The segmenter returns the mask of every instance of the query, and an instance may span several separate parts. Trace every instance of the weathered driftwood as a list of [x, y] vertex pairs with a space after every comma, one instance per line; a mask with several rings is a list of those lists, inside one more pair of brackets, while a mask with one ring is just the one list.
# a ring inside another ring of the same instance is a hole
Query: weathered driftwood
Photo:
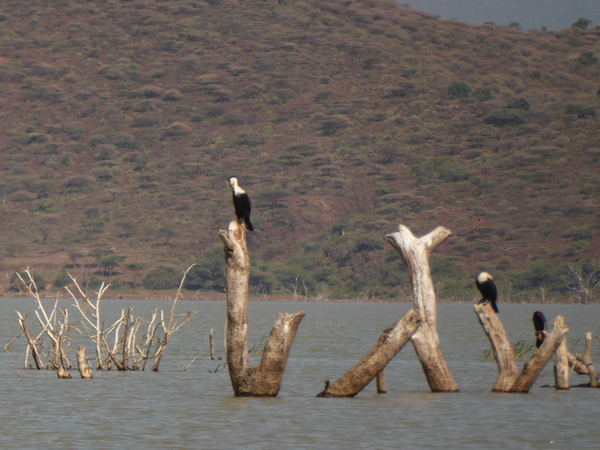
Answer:
[[[554, 369], [555, 381], [555, 388], [561, 390], [568, 390], [570, 387], [570, 377], [571, 369], [569, 363], [569, 354], [567, 346], [567, 339], [565, 337], [559, 346], [556, 352]], [[558, 323], [562, 328], [564, 325], [564, 320], [561, 316]]]
[[585, 336], [586, 341], [585, 343], [584, 356], [577, 355], [577, 359], [585, 365], [587, 370], [590, 381], [590, 387], [600, 387], [600, 383], [598, 379], [597, 373], [591, 357], [592, 347], [592, 333], [588, 332]]
[[300, 323], [306, 313], [300, 312], [293, 314], [280, 314], [265, 345], [261, 361], [258, 367], [252, 367], [249, 360], [248, 349], [248, 286], [250, 271], [250, 264], [246, 241], [246, 232], [236, 221], [232, 221], [228, 230], [219, 230], [219, 236], [224, 245], [226, 264], [227, 290], [227, 327], [226, 340], [227, 362], [234, 395], [239, 396], [276, 396], [279, 392], [289, 353]]
[[492, 344], [499, 371], [499, 375], [491, 391], [498, 392], [514, 392], [525, 393], [529, 391], [543, 369], [564, 339], [568, 331], [561, 316], [558, 316], [554, 323], [554, 328], [547, 336], [542, 345], [525, 365], [522, 371], [518, 372], [513, 350], [500, 319], [500, 315], [494, 312], [489, 303], [482, 303], [474, 306], [475, 312], [487, 336]]
[[76, 351], [76, 359], [78, 368], [81, 378], [86, 379], [92, 379], [93, 377], [92, 369], [87, 359], [86, 349], [83, 345], [79, 345]]
[[513, 348], [508, 338], [500, 318], [499, 314], [493, 311], [492, 306], [487, 302], [475, 304], [474, 308], [479, 321], [492, 345], [498, 368], [499, 374], [493, 387], [492, 391], [497, 392], [509, 392], [518, 374], [518, 370], [514, 355]]
[[410, 310], [407, 314], [392, 327], [384, 331], [376, 344], [365, 357], [335, 382], [326, 381], [324, 390], [317, 397], [352, 397], [356, 395], [370, 383], [377, 375], [381, 373], [386, 366], [397, 353], [401, 350], [418, 328], [421, 322], [419, 316], [414, 310]]
[[431, 390], [435, 392], [458, 392], [459, 388], [448, 367], [440, 346], [437, 329], [436, 300], [434, 287], [430, 276], [429, 257], [435, 248], [445, 240], [451, 234], [449, 230], [439, 227], [421, 238], [416, 238], [406, 226], [399, 224], [399, 230], [387, 236], [387, 240], [401, 255], [406, 266], [413, 290], [414, 308], [423, 322], [411, 339]]
[[523, 393], [527, 393], [531, 388], [545, 366], [550, 360], [566, 336], [569, 330], [564, 324], [562, 316], [557, 316], [553, 325], [553, 329], [548, 335], [542, 345], [532, 357], [525, 365], [511, 388], [510, 392]]
[[589, 373], [587, 368], [584, 363], [578, 360], [576, 356], [569, 352], [568, 351], [568, 356], [569, 364], [577, 374], [582, 375], [588, 375]]

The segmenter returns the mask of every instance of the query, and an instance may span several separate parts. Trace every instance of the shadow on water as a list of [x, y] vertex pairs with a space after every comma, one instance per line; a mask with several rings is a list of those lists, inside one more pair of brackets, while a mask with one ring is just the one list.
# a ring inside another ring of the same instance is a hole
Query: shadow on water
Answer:
[[[136, 445], [152, 448], [389, 448], [593, 448], [600, 439], [595, 414], [600, 397], [600, 390], [573, 389], [565, 393], [541, 387], [553, 383], [552, 368], [547, 366], [529, 394], [496, 394], [489, 392], [498, 373], [494, 362], [481, 358], [489, 346], [470, 305], [438, 305], [441, 346], [462, 392], [453, 394], [431, 394], [410, 343], [386, 368], [388, 394], [378, 395], [371, 384], [354, 399], [316, 399], [325, 379], [336, 379], [360, 359], [375, 343], [381, 332], [409, 310], [410, 304], [254, 302], [250, 304], [250, 342], [258, 342], [270, 329], [279, 313], [304, 310], [307, 314], [300, 327], [285, 374], [282, 390], [278, 398], [234, 398], [226, 368], [214, 371], [222, 361], [208, 359], [208, 332], [213, 327], [218, 356], [224, 358], [223, 337], [225, 306], [223, 302], [180, 302], [178, 310], [199, 310], [192, 323], [173, 337], [159, 372], [95, 372], [93, 380], [58, 380], [54, 372], [23, 370], [24, 340], [12, 344], [10, 353], [0, 353], [0, 447], [124, 448]], [[540, 308], [551, 321], [558, 314], [564, 315], [570, 328], [569, 339], [581, 338], [586, 331], [600, 334], [595, 318], [600, 317], [600, 306], [550, 305], [501, 305], [501, 315], [511, 341], [534, 340], [531, 315]], [[14, 311], [31, 312], [35, 306], [26, 300], [0, 299], [0, 341], [2, 345], [20, 333]], [[106, 316], [117, 316], [122, 308], [133, 304], [137, 315], [148, 316], [153, 306], [168, 309], [171, 303], [147, 301], [104, 301]], [[182, 371], [199, 352], [201, 356], [186, 370]], [[573, 383], [587, 381], [574, 375]], [[594, 358], [600, 361], [597, 343]]]

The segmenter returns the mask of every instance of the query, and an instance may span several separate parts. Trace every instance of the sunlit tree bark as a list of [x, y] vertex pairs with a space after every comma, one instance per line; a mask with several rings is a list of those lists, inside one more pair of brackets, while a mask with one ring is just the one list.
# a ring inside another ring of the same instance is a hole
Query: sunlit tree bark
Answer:
[[437, 228], [428, 234], [417, 239], [405, 225], [399, 225], [399, 230], [387, 236], [388, 242], [400, 253], [407, 268], [413, 291], [414, 308], [422, 321], [420, 326], [411, 339], [431, 390], [435, 392], [458, 392], [459, 388], [449, 369], [441, 349], [437, 328], [436, 297], [430, 273], [429, 258], [435, 248], [450, 236], [450, 231], [442, 227]]
[[245, 229], [235, 221], [230, 223], [228, 230], [220, 230], [219, 235], [224, 245], [226, 264], [227, 290], [227, 322], [226, 345], [228, 367], [234, 395], [239, 396], [276, 396], [280, 390], [283, 376], [293, 341], [300, 323], [305, 314], [301, 312], [293, 314], [281, 314], [272, 329], [264, 349], [261, 361], [258, 367], [254, 367], [250, 364], [248, 352], [248, 287], [250, 272], [250, 262], [247, 247]]

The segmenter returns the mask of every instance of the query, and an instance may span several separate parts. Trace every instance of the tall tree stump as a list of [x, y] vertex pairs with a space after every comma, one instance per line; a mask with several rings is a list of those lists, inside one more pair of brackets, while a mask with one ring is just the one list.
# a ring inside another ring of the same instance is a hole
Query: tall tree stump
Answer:
[[[556, 352], [554, 371], [556, 389], [563, 390], [568, 390], [570, 387], [570, 377], [571, 369], [569, 363], [569, 355], [566, 336], [559, 346]], [[559, 325], [564, 327], [564, 320], [561, 316], [560, 319]]]
[[458, 392], [459, 388], [448, 367], [440, 346], [437, 328], [436, 301], [435, 292], [430, 273], [429, 258], [435, 248], [451, 235], [450, 231], [442, 227], [437, 228], [428, 234], [417, 239], [405, 225], [399, 225], [399, 230], [386, 236], [388, 241], [401, 255], [407, 269], [413, 291], [414, 307], [422, 321], [420, 326], [411, 339], [432, 392]]
[[224, 245], [227, 283], [227, 327], [226, 340], [227, 362], [233, 390], [235, 396], [276, 396], [280, 389], [288, 357], [300, 323], [306, 313], [281, 314], [272, 329], [264, 348], [262, 358], [258, 367], [252, 367], [249, 360], [248, 341], [248, 287], [250, 272], [250, 263], [246, 240], [246, 230], [236, 221], [232, 221], [227, 230], [219, 230], [219, 236]]

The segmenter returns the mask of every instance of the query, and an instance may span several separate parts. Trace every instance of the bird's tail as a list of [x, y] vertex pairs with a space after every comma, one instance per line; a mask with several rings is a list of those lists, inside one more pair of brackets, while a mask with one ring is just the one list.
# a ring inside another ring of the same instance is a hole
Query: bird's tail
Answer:
[[493, 310], [497, 313], [499, 313], [499, 310], [497, 306], [496, 301], [492, 300], [490, 300], [491, 305]]
[[247, 230], [252, 232], [254, 229], [248, 217], [244, 220]]

